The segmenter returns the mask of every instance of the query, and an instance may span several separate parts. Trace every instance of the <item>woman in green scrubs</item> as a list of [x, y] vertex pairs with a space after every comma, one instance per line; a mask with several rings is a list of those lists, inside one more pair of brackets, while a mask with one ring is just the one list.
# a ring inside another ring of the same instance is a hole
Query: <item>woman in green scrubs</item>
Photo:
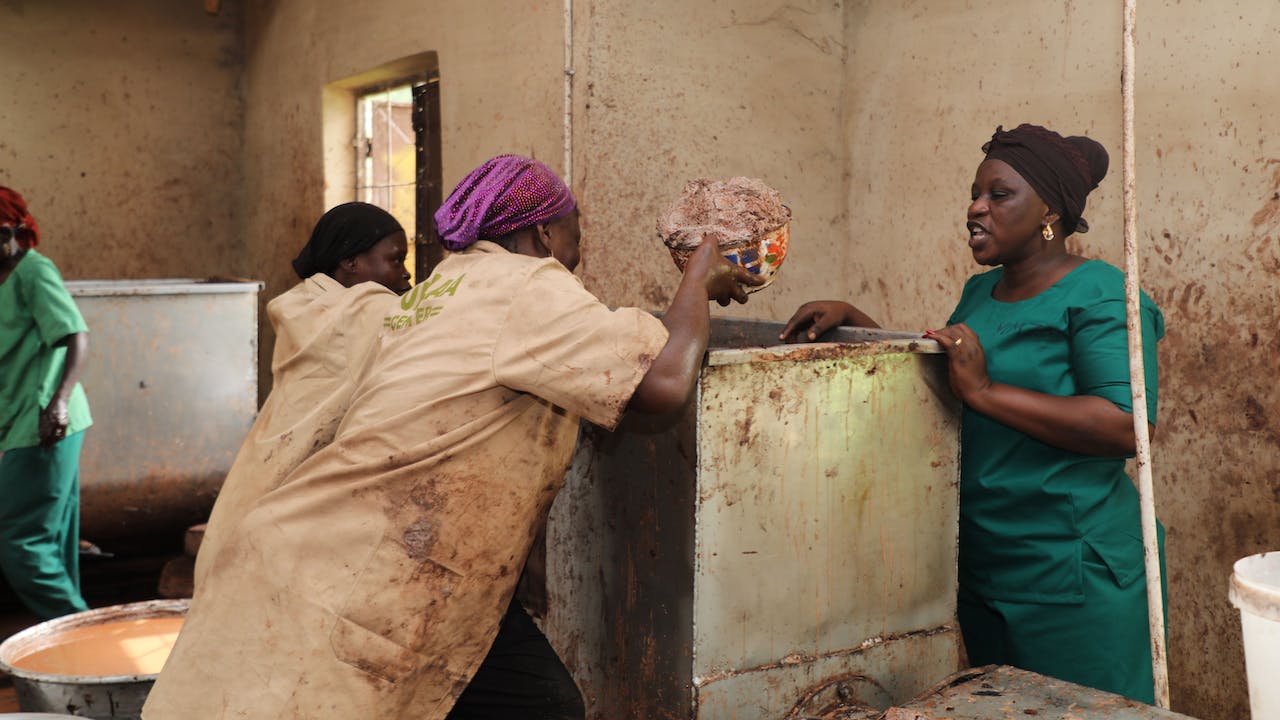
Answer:
[[43, 620], [87, 609], [79, 588], [79, 455], [84, 431], [91, 423], [87, 401], [78, 381], [87, 345], [85, 323], [53, 263], [33, 249], [40, 236], [23, 198], [11, 189], [0, 187], [0, 453], [0, 572], [24, 604]]
[[[947, 351], [952, 391], [963, 401], [958, 616], [972, 664], [1008, 664], [1150, 703], [1153, 699], [1144, 562], [1137, 492], [1124, 471], [1125, 458], [1134, 455], [1123, 273], [1112, 265], [1068, 253], [1065, 238], [1089, 228], [1082, 215], [1087, 195], [1107, 173], [1108, 157], [1101, 145], [1083, 136], [1066, 138], [1039, 126], [1023, 125], [1010, 131], [996, 130], [975, 175], [968, 215], [968, 245], [977, 263], [995, 268], [969, 279], [945, 329], [927, 333]], [[837, 324], [873, 325], [873, 321], [848, 303], [825, 301], [802, 305], [783, 331], [784, 338], [814, 339]], [[1155, 421], [1157, 398], [1156, 342], [1164, 335], [1163, 315], [1144, 293], [1141, 308], [1148, 417]]]

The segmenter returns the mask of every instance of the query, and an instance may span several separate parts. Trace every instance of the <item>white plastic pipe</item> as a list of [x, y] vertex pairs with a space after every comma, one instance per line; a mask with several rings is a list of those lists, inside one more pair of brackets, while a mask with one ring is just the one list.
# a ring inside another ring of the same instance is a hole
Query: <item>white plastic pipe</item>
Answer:
[[573, 80], [575, 72], [573, 64], [573, 0], [564, 0], [564, 117], [563, 138], [564, 146], [563, 169], [563, 179], [566, 185], [572, 188], [572, 131], [573, 109]]
[[1125, 275], [1129, 359], [1142, 534], [1143, 534], [1155, 699], [1158, 706], [1166, 709], [1170, 707], [1160, 562], [1151, 465], [1142, 341], [1135, 180], [1134, 91], [1136, 0], [1124, 0], [1122, 92], [1123, 102], [1123, 190]]

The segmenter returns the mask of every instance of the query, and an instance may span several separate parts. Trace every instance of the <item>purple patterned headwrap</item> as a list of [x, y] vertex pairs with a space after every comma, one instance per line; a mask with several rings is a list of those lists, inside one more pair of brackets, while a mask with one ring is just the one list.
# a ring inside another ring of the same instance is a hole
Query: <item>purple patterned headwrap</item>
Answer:
[[534, 159], [512, 154], [493, 157], [474, 170], [458, 184], [434, 215], [441, 244], [452, 252], [464, 249], [481, 238], [496, 238], [531, 225], [548, 222], [568, 215], [577, 205], [570, 190], [560, 178], [544, 164]]

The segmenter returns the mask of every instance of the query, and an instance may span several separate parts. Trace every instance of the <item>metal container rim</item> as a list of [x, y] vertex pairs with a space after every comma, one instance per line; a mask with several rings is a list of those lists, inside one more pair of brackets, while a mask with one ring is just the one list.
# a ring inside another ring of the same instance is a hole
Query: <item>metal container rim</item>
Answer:
[[938, 355], [946, 352], [937, 341], [926, 337], [920, 331], [842, 326], [830, 329], [814, 342], [783, 343], [778, 337], [785, 324], [780, 322], [726, 317], [713, 315], [706, 362], [710, 366], [787, 361], [826, 360], [897, 354]]
[[1230, 578], [1228, 597], [1232, 605], [1243, 612], [1274, 622], [1280, 623], [1280, 588], [1265, 571], [1275, 572], [1280, 569], [1280, 564], [1276, 564], [1274, 568], [1258, 568], [1260, 564], [1267, 562], [1276, 563], [1280, 557], [1268, 560], [1268, 555], [1280, 556], [1280, 551], [1270, 551], [1241, 558], [1233, 564], [1233, 572]]
[[81, 686], [115, 684], [155, 680], [159, 674], [147, 674], [96, 676], [66, 675], [34, 672], [12, 665], [8, 660], [9, 656], [37, 639], [58, 631], [101, 624], [108, 621], [127, 618], [140, 619], [159, 617], [185, 616], [189, 608], [190, 599], [154, 600], [104, 607], [64, 616], [43, 622], [16, 633], [0, 644], [0, 671], [17, 679], [48, 684], [57, 683]]
[[248, 293], [259, 292], [265, 285], [263, 281], [248, 279], [206, 278], [169, 278], [164, 279], [114, 280], [102, 279], [65, 281], [65, 285], [70, 295], [78, 297], [155, 295], [194, 295]]

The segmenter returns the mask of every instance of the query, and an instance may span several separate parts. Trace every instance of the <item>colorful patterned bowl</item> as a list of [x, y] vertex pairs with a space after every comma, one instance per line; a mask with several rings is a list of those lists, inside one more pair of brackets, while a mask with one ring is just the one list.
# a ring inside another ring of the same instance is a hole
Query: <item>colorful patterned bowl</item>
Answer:
[[[767, 288], [773, 281], [775, 274], [787, 256], [789, 241], [789, 222], [766, 234], [755, 243], [742, 245], [722, 245], [720, 249], [723, 256], [730, 262], [746, 269], [753, 274], [761, 276], [766, 280], [762, 285], [746, 287], [748, 294]], [[678, 269], [683, 272], [696, 247], [668, 247], [669, 251]]]

